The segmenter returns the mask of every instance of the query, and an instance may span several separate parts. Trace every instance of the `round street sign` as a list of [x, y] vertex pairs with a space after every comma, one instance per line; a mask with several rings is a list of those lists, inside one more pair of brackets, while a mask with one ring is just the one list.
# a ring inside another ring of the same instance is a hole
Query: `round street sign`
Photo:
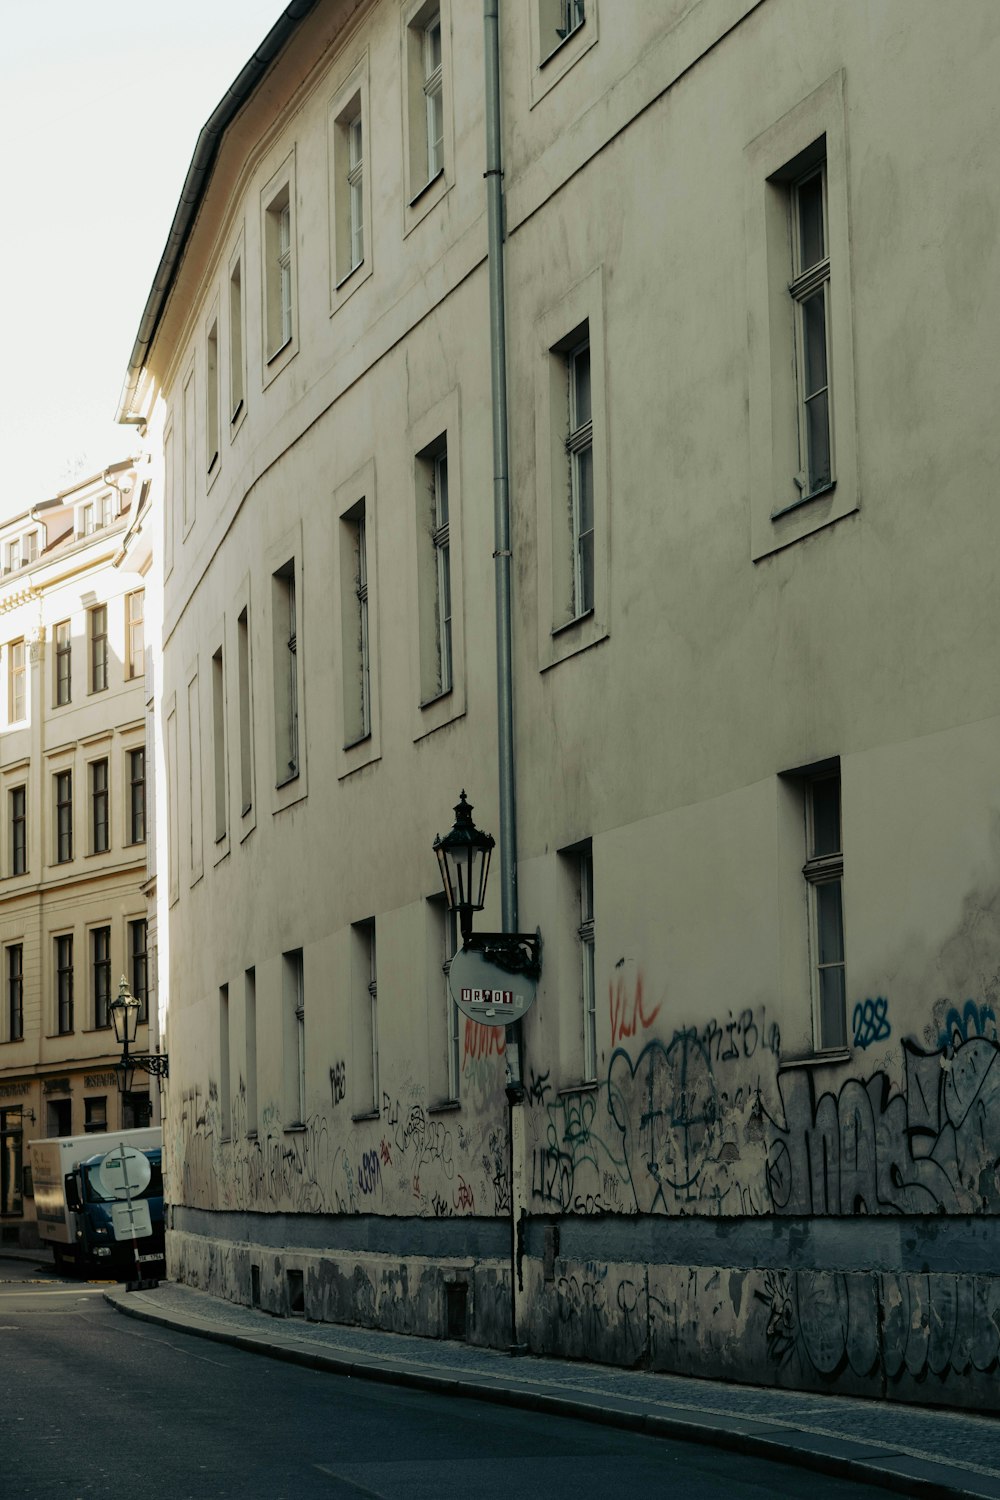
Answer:
[[452, 997], [460, 1010], [466, 1017], [489, 1025], [502, 1026], [518, 1019], [531, 1007], [536, 995], [536, 980], [522, 974], [512, 974], [484, 958], [482, 954], [472, 949], [460, 949], [452, 959], [449, 969], [449, 986]]
[[145, 1154], [134, 1147], [122, 1145], [110, 1152], [104, 1157], [98, 1169], [101, 1187], [108, 1196], [123, 1200], [131, 1194], [138, 1195], [147, 1187], [151, 1179], [151, 1169], [149, 1161]]

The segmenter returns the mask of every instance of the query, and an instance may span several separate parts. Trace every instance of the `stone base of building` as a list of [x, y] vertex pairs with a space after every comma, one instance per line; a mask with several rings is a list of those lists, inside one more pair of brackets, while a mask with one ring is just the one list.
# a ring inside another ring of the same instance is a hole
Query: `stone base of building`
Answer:
[[253, 1306], [277, 1316], [303, 1316], [314, 1321], [338, 1323], [402, 1334], [459, 1339], [476, 1345], [503, 1348], [511, 1343], [510, 1272], [500, 1262], [458, 1258], [439, 1260], [417, 1256], [400, 1257], [376, 1253], [326, 1252], [310, 1249], [224, 1241], [174, 1230], [167, 1233], [167, 1265], [170, 1278], [236, 1303]]
[[[522, 1260], [523, 1291], [519, 1295], [519, 1339], [534, 1353], [736, 1382], [1000, 1412], [1000, 1275], [691, 1266], [566, 1258], [551, 1253]], [[168, 1274], [180, 1282], [270, 1313], [501, 1348], [511, 1345], [510, 1267], [497, 1259], [401, 1255], [241, 1243], [175, 1230], [167, 1235]]]

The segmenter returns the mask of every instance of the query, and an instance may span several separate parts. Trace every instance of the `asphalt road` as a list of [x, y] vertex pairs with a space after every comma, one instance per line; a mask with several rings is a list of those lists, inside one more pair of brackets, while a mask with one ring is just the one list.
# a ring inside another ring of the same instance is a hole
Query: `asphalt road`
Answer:
[[5, 1500], [119, 1500], [321, 1500], [444, 1500], [517, 1495], [520, 1500], [587, 1500], [591, 1497], [669, 1497], [675, 1500], [775, 1500], [782, 1496], [815, 1500], [864, 1500], [886, 1492], [730, 1453], [524, 1412], [311, 1371], [122, 1317], [103, 1301], [102, 1284], [74, 1281], [24, 1262], [0, 1261], [0, 1349], [5, 1398], [0, 1403], [0, 1492]]

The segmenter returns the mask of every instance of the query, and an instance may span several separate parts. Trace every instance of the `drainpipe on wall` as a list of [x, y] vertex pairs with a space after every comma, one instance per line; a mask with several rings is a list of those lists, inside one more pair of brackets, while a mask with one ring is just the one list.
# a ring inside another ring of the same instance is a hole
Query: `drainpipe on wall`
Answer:
[[[503, 213], [500, 99], [499, 0], [484, 0], [486, 173], [493, 464], [499, 791], [502, 930], [509, 934], [518, 932], [516, 818], [512, 681], [510, 512], [508, 474], [507, 388], [503, 250]], [[523, 1290], [523, 1240], [527, 1215], [525, 1159], [525, 1101], [522, 1064], [522, 1021], [506, 1026], [506, 1092], [509, 1110], [511, 1237], [511, 1352], [524, 1352], [519, 1315]]]

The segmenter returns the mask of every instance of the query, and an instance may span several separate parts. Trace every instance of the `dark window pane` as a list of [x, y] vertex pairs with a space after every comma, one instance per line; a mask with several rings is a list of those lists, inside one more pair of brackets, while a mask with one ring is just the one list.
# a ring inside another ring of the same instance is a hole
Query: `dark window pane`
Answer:
[[840, 781], [839, 776], [830, 776], [814, 781], [811, 785], [813, 824], [813, 839], [812, 856], [818, 857], [841, 852]]
[[822, 173], [818, 172], [798, 186], [800, 274], [825, 258], [825, 242], [823, 220]]

